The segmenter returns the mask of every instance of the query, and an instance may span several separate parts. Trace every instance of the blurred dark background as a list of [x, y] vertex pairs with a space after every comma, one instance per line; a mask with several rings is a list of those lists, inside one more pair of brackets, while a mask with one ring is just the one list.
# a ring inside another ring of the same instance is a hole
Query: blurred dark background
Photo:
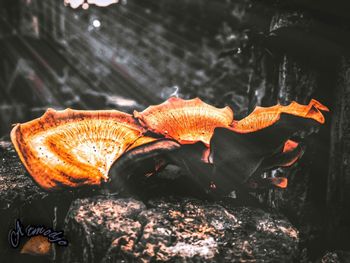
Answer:
[[[247, 1], [125, 1], [105, 8], [99, 8], [91, 5], [87, 11], [81, 8], [73, 9], [68, 6], [64, 6], [63, 1], [2, 1], [0, 26], [1, 44], [1, 121], [0, 135], [6, 135], [10, 128], [11, 123], [24, 121], [40, 115], [47, 107], [64, 108], [69, 107], [83, 109], [119, 108], [125, 110], [143, 107], [148, 104], [160, 102], [172, 95], [187, 97], [200, 96], [207, 101], [218, 105], [229, 104], [236, 108], [236, 114], [243, 112], [248, 102], [246, 95], [247, 89], [256, 84], [251, 81], [252, 69], [251, 58], [241, 56], [233, 58], [218, 59], [220, 52], [240, 47], [248, 37], [245, 31], [249, 16], [246, 12], [250, 5]], [[267, 16], [264, 23], [269, 23]]]
[[49, 107], [63, 109], [68, 107], [78, 109], [117, 109], [129, 112], [163, 101], [170, 96], [179, 96], [185, 98], [199, 97], [207, 102], [221, 107], [228, 105], [232, 107], [237, 119], [244, 117], [257, 105], [270, 106], [279, 103], [286, 105], [293, 100], [306, 104], [313, 97], [332, 109], [327, 121], [318, 134], [309, 139], [307, 152], [299, 164], [291, 168], [275, 170], [274, 174], [287, 174], [289, 178], [288, 191], [271, 190], [258, 196], [262, 201], [286, 214], [300, 229], [305, 256], [315, 260], [326, 250], [349, 250], [350, 223], [350, 60], [349, 56], [350, 38], [350, 15], [349, 4], [345, 1], [330, 1], [226, 0], [219, 1], [207, 0], [121, 0], [116, 4], [103, 8], [90, 5], [88, 9], [79, 8], [73, 9], [58, 0], [0, 0], [0, 138], [7, 139], [13, 123], [24, 122], [40, 116]]

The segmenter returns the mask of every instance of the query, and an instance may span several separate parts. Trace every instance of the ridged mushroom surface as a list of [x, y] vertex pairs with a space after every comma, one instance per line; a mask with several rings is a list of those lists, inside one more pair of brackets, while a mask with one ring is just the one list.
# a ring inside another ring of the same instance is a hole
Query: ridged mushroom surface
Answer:
[[236, 132], [242, 133], [246, 133], [253, 132], [266, 128], [272, 125], [277, 122], [280, 118], [282, 114], [288, 114], [304, 118], [312, 119], [322, 124], [325, 122], [325, 118], [322, 113], [322, 111], [329, 111], [329, 109], [325, 106], [313, 98], [308, 105], [303, 105], [298, 103], [294, 101], [287, 106], [277, 105], [270, 107], [256, 107], [254, 111], [249, 115], [241, 120], [233, 122], [232, 126], [232, 130]]
[[161, 104], [149, 107], [142, 112], [134, 111], [134, 116], [139, 119], [140, 123], [146, 128], [153, 132], [175, 140], [182, 144], [193, 144], [200, 141], [209, 146], [211, 138], [216, 127], [227, 127], [233, 122], [233, 111], [228, 107], [222, 108], [220, 109], [205, 103], [198, 98], [187, 100], [172, 97]]
[[67, 109], [63, 111], [56, 111], [52, 109], [48, 109], [42, 117], [26, 123], [16, 125], [11, 132], [11, 139], [22, 161], [30, 174], [37, 183], [46, 190], [54, 190], [69, 187], [77, 187], [85, 185], [98, 185], [101, 181], [108, 179], [108, 172], [113, 163], [124, 153], [126, 149], [136, 141], [145, 131], [131, 115], [121, 112], [113, 110], [103, 111], [82, 111]]

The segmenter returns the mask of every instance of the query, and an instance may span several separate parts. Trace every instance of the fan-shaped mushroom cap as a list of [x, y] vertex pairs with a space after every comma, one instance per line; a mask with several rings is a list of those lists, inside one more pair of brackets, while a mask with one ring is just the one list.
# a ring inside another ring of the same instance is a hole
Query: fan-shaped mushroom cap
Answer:
[[232, 124], [232, 128], [235, 132], [244, 133], [254, 132], [265, 128], [272, 125], [277, 122], [280, 118], [282, 113], [298, 116], [299, 117], [312, 119], [322, 124], [326, 121], [321, 111], [329, 111], [329, 109], [313, 98], [308, 105], [301, 105], [294, 101], [287, 106], [277, 105], [270, 107], [256, 107], [254, 111], [251, 114], [239, 121], [234, 121]]
[[135, 120], [131, 115], [121, 112], [113, 110], [105, 111], [82, 111], [67, 109], [63, 111], [56, 111], [52, 109], [48, 109], [42, 117], [23, 124], [17, 124], [13, 129], [11, 133], [11, 139], [22, 161], [30, 174], [39, 185], [45, 189], [50, 190], [59, 189], [65, 187], [76, 187], [84, 185], [96, 185], [100, 184], [101, 180], [107, 178], [109, 169], [116, 159], [120, 157], [128, 147], [134, 143], [145, 131]]
[[164, 135], [165, 137], [174, 139], [182, 144], [192, 144], [200, 141], [209, 147], [210, 140], [216, 127], [227, 127], [233, 122], [233, 111], [228, 107], [220, 109], [205, 103], [198, 98], [188, 100], [172, 97], [163, 103], [155, 106], [150, 106], [142, 112], [134, 111], [134, 116], [139, 119], [140, 123], [153, 132]]

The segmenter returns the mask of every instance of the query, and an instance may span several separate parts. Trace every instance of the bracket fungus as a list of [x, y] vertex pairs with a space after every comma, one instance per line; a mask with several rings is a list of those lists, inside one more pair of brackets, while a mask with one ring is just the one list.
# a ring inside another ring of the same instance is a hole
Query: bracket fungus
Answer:
[[234, 121], [232, 124], [232, 130], [236, 132], [242, 133], [246, 133], [253, 132], [263, 129], [272, 125], [280, 120], [281, 114], [287, 114], [309, 119], [312, 119], [322, 124], [326, 121], [321, 111], [329, 111], [329, 109], [325, 106], [313, 98], [308, 105], [302, 105], [294, 101], [287, 106], [277, 105], [270, 107], [256, 107], [252, 113], [246, 117], [239, 121]]
[[[133, 173], [138, 173], [145, 178], [155, 174], [169, 163], [173, 163], [184, 168], [188, 171], [194, 182], [201, 187], [222, 195], [238, 187], [247, 190], [251, 179], [255, 186], [271, 185], [283, 188], [287, 186], [287, 179], [283, 177], [263, 180], [258, 176], [263, 172], [279, 167], [291, 166], [300, 158], [305, 150], [297, 135], [301, 131], [307, 131], [326, 121], [321, 111], [328, 111], [327, 107], [312, 99], [308, 105], [303, 105], [293, 102], [287, 106], [277, 105], [270, 107], [258, 107], [249, 115], [241, 120], [234, 120], [232, 110], [228, 107], [220, 109], [205, 103], [198, 98], [187, 100], [176, 98], [171, 98], [161, 104], [149, 107], [142, 112], [134, 111], [134, 116], [118, 111], [80, 111], [68, 109], [63, 111], [48, 110], [42, 117], [23, 124], [16, 124], [11, 133], [11, 138], [16, 150], [29, 173], [40, 186], [48, 190], [79, 187], [85, 185], [98, 185], [109, 177], [109, 170], [113, 166], [117, 172], [116, 177], [127, 177]], [[113, 175], [109, 183], [114, 184], [118, 181]]]
[[172, 153], [172, 152], [181, 148], [181, 145], [174, 141], [169, 139], [159, 139], [151, 140], [147, 139], [143, 140], [141, 136], [142, 144], [136, 143], [139, 144], [135, 147], [130, 147], [120, 158], [115, 164], [113, 168], [117, 175], [118, 176], [122, 176], [124, 177], [129, 176], [136, 170], [140, 170], [143, 176], [147, 177], [152, 175], [159, 171], [168, 164], [167, 154]]
[[[303, 132], [307, 132], [324, 123], [325, 119], [321, 111], [329, 111], [328, 108], [313, 99], [308, 105], [303, 105], [293, 102], [288, 106], [277, 105], [269, 108], [258, 107], [253, 113], [240, 121], [234, 122], [232, 127], [228, 128], [217, 128], [212, 138], [210, 148], [214, 166], [216, 167], [214, 178], [221, 191], [228, 192], [233, 189], [228, 184], [231, 182], [237, 186], [245, 184], [250, 180], [255, 180], [258, 184], [262, 182], [260, 174], [278, 167], [282, 167], [289, 166], [295, 163], [302, 154], [304, 150], [299, 135]], [[267, 182], [274, 186], [285, 188], [287, 184], [287, 179], [279, 178], [281, 179], [267, 179], [265, 183]]]
[[23, 124], [17, 124], [13, 129], [11, 133], [11, 139], [20, 158], [30, 174], [39, 185], [45, 189], [49, 190], [70, 187], [77, 187], [85, 185], [99, 185], [101, 181], [108, 179], [108, 172], [114, 161], [120, 157], [128, 147], [134, 143], [146, 131], [135, 120], [131, 115], [121, 112], [113, 110], [107, 111], [82, 111], [67, 109], [63, 111], [56, 111], [52, 109], [48, 109], [42, 117]]
[[141, 137], [117, 160], [111, 169], [110, 176], [110, 181], [107, 187], [109, 191], [118, 191], [127, 192], [133, 189], [137, 189], [144, 188], [145, 185], [149, 184], [150, 180], [153, 180], [155, 175], [161, 171], [169, 164], [172, 163], [172, 156], [181, 148], [180, 144], [173, 140], [164, 138], [153, 138], [145, 136], [146, 137]]
[[228, 127], [233, 121], [233, 111], [228, 107], [220, 109], [205, 103], [198, 98], [188, 100], [172, 97], [161, 104], [149, 107], [142, 112], [134, 111], [134, 116], [139, 119], [140, 123], [146, 128], [153, 132], [175, 140], [181, 144], [193, 144], [200, 141], [209, 147], [211, 137], [216, 127]]

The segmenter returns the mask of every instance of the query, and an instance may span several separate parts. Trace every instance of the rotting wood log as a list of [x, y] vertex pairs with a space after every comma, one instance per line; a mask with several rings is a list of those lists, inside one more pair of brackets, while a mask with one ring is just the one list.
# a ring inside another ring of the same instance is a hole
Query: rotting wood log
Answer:
[[39, 188], [27, 174], [16, 153], [11, 143], [9, 142], [0, 141], [0, 193], [1, 191], [0, 200], [0, 209], [8, 209], [14, 207], [18, 207], [22, 206], [26, 203], [30, 203], [36, 200], [44, 199], [48, 194]]
[[67, 215], [65, 227], [67, 238], [71, 240], [69, 245], [63, 252], [63, 262], [151, 262], [155, 261], [178, 262], [224, 262], [228, 261], [253, 262], [292, 262], [299, 254], [298, 242], [299, 243], [298, 231], [282, 216], [255, 208], [245, 207], [234, 207], [226, 202], [210, 202], [194, 199], [178, 198], [160, 198], [151, 200], [146, 203], [130, 198], [121, 198], [100, 196], [90, 198], [78, 199], [73, 202]]

